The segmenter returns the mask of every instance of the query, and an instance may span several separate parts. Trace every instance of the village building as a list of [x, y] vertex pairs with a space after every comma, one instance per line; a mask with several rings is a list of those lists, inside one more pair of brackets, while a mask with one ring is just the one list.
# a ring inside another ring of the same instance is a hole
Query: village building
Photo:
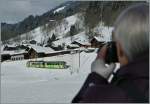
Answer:
[[30, 57], [28, 58], [36, 58], [45, 57], [46, 55], [45, 54], [53, 52], [55, 52], [52, 48], [48, 47], [44, 47], [35, 45], [30, 45], [29, 48], [30, 48], [28, 52]]
[[13, 54], [11, 55], [11, 59], [12, 61], [19, 60], [29, 59], [29, 56], [27, 52], [23, 52], [25, 53], [19, 53]]
[[26, 53], [25, 50], [19, 50], [11, 51], [7, 51], [3, 50], [5, 51], [1, 51], [1, 60], [2, 62], [8, 60], [20, 60], [25, 58], [23, 55], [23, 53]]
[[2, 55], [1, 53], [2, 58], [1, 56], [1, 61], [11, 60], [14, 61], [18, 60], [31, 59], [46, 57], [56, 56], [59, 55], [70, 54], [71, 52], [71, 50], [67, 50], [55, 51], [49, 47], [44, 47], [31, 44], [29, 45], [23, 44], [19, 46], [15, 46], [20, 48], [16, 48], [19, 50], [11, 50], [11, 51], [9, 50], [5, 51], [7, 50], [2, 50]]

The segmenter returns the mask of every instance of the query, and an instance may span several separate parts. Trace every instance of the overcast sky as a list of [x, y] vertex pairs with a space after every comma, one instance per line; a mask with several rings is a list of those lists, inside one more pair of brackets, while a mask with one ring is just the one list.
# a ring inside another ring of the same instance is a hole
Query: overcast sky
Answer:
[[22, 20], [26, 17], [32, 14], [33, 15], [40, 15], [55, 7], [64, 2], [68, 0], [0, 0], [0, 21], [3, 22], [11, 23], [15, 23]]

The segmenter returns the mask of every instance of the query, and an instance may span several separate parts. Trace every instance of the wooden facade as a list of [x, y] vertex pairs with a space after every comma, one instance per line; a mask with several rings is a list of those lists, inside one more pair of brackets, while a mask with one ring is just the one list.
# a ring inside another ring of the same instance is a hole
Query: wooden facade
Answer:
[[31, 49], [30, 48], [28, 52], [29, 58], [29, 59], [38, 58], [38, 53], [32, 48]]

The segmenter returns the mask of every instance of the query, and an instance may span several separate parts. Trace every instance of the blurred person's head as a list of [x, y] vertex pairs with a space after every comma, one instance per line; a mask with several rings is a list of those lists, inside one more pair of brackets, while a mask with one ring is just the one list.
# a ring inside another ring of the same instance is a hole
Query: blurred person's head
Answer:
[[134, 61], [135, 58], [138, 57], [146, 52], [146, 51], [149, 52], [149, 5], [147, 4], [139, 4], [132, 6], [126, 9], [120, 14], [115, 23], [114, 28], [114, 37], [116, 41], [117, 45], [117, 50], [119, 62], [122, 64], [120, 65], [124, 65], [128, 64], [128, 62]]

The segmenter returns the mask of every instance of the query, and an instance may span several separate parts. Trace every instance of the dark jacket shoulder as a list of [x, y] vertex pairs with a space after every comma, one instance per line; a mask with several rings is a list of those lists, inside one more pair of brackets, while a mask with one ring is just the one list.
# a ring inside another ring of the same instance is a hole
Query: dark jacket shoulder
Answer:
[[[107, 80], [95, 73], [91, 73], [87, 78], [84, 84], [79, 92], [73, 100], [72, 102], [75, 103], [79, 102], [84, 103], [107, 103], [111, 102], [115, 103], [120, 102], [120, 103], [127, 102], [136, 102], [135, 97], [131, 97], [135, 95], [132, 95], [130, 96], [128, 89], [133, 89], [127, 86], [132, 86], [133, 82], [134, 84], [134, 85], [142, 95], [147, 98], [150, 96], [148, 95], [149, 89], [149, 61], [148, 54], [146, 54], [142, 56], [137, 58], [135, 61], [119, 69], [115, 75], [111, 83], [108, 83]], [[132, 92], [131, 90], [130, 92]]]

